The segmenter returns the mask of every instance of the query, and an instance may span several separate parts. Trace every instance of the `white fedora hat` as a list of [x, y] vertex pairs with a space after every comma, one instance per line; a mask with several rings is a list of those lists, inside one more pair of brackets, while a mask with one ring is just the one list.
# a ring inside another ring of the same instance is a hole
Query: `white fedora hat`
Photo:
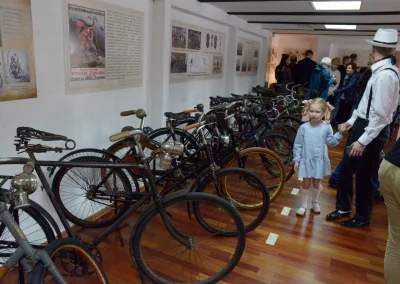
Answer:
[[394, 29], [385, 29], [379, 28], [381, 29], [378, 29], [373, 40], [366, 40], [366, 42], [374, 46], [391, 48], [395, 48], [399, 47], [398, 40], [398, 31]]

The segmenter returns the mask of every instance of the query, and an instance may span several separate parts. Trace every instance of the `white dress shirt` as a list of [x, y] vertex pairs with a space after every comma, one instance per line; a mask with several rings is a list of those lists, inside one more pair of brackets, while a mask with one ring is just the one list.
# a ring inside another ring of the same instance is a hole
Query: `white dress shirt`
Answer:
[[[396, 66], [391, 64], [391, 58], [377, 62], [371, 66], [372, 74], [359, 105], [357, 109], [353, 112], [352, 117], [347, 122], [352, 125], [353, 125], [356, 119], [359, 118], [366, 119], [367, 108], [371, 87], [372, 84], [372, 98], [369, 116], [369, 123], [365, 130], [364, 134], [357, 140], [364, 145], [368, 145], [371, 141], [377, 137], [383, 128], [392, 122], [394, 112], [397, 108], [399, 97], [399, 79], [394, 72], [400, 73]], [[387, 68], [392, 68], [395, 72], [388, 70], [381, 71]]]

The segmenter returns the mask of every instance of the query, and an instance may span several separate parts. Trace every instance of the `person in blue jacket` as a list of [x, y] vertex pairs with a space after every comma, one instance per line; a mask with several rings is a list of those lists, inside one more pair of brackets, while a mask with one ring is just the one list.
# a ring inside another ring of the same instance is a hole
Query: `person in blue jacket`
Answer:
[[331, 76], [330, 69], [331, 63], [331, 59], [327, 57], [322, 59], [321, 63], [317, 65], [312, 74], [310, 79], [310, 83], [308, 92], [306, 98], [308, 100], [312, 98], [320, 97], [326, 101], [328, 100], [329, 87], [335, 83], [335, 78]]
[[332, 113], [331, 121], [335, 124], [338, 124], [347, 121], [351, 116], [353, 107], [356, 105], [357, 101], [357, 84], [361, 76], [357, 71], [357, 65], [352, 62], [346, 66], [346, 70], [347, 74], [345, 77], [343, 87], [334, 91], [335, 98], [334, 105], [335, 109]]

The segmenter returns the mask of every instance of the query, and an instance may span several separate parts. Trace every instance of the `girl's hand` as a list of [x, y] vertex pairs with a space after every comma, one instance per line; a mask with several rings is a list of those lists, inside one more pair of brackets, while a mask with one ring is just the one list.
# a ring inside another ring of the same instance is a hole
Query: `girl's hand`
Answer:
[[299, 169], [299, 164], [297, 161], [294, 165], [294, 171], [297, 173]]

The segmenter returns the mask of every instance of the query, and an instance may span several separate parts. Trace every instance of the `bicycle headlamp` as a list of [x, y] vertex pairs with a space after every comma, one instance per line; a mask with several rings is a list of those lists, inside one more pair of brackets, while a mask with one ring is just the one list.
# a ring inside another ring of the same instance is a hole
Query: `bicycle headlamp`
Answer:
[[16, 190], [14, 194], [14, 198], [15, 208], [20, 208], [30, 206], [28, 198], [28, 195], [34, 193], [38, 186], [38, 182], [37, 177], [33, 174], [34, 166], [33, 162], [29, 162], [24, 165], [23, 172], [20, 174], [15, 176], [11, 181], [11, 186]]

